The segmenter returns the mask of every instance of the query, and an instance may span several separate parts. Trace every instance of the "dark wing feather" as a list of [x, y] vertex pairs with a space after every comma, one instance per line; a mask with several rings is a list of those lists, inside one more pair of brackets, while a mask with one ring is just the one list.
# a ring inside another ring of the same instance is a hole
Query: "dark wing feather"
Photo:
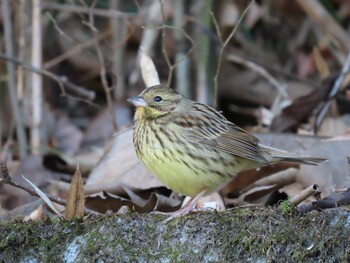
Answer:
[[203, 104], [195, 103], [193, 106], [192, 110], [181, 113], [178, 112], [179, 116], [174, 115], [173, 123], [181, 126], [184, 130], [184, 135], [190, 140], [202, 143], [224, 152], [251, 160], [268, 164], [268, 162], [264, 156], [264, 150], [259, 145], [259, 140], [254, 136], [227, 120], [224, 116], [212, 108]]

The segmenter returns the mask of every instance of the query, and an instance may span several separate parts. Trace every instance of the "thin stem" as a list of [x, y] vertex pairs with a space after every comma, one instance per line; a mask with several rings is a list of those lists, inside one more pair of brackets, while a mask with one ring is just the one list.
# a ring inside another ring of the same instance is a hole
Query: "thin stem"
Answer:
[[[237, 22], [235, 26], [228, 37], [226, 39], [222, 45], [219, 54], [218, 63], [216, 71], [214, 78], [214, 104], [213, 102], [214, 107], [217, 107], [217, 103], [218, 85], [218, 79], [221, 69], [223, 57], [224, 52], [226, 47], [230, 41], [240, 25], [249, 9], [250, 9], [255, 2], [256, 1], [252, 0], [249, 4], [245, 9], [240, 17]], [[214, 23], [216, 27], [218, 31], [218, 24], [214, 15], [213, 16]], [[220, 39], [222, 42], [221, 37], [221, 32], [220, 35]]]
[[[66, 76], [60, 76], [53, 73], [47, 70], [41, 68], [35, 67], [31, 65], [19, 60], [15, 58], [2, 53], [0, 53], [0, 59], [1, 59], [5, 60], [14, 64], [20, 65], [24, 68], [33, 72], [41, 74], [47, 77], [56, 81], [60, 84], [62, 92], [62, 96], [68, 96], [65, 91], [63, 87], [63, 85], [67, 87], [70, 90], [90, 101], [94, 100], [96, 95], [94, 91], [90, 91], [83, 87], [76, 85], [68, 80]], [[6, 1], [8, 0], [4, 0], [2, 1]]]
[[[10, 96], [10, 100], [13, 116], [15, 120], [16, 126], [16, 132], [18, 140], [19, 146], [19, 153], [21, 160], [25, 157], [27, 153], [27, 142], [24, 129], [21, 111], [17, 98], [16, 89], [15, 68], [13, 64], [8, 61], [7, 63], [8, 79], [7, 77], [9, 96]], [[2, 4], [1, 8], [3, 17], [5, 40], [6, 56], [10, 57], [14, 57], [14, 53], [13, 46], [14, 48], [13, 39], [13, 35], [11, 18], [10, 16], [11, 12], [9, 2], [9, 0], [2, 0]]]

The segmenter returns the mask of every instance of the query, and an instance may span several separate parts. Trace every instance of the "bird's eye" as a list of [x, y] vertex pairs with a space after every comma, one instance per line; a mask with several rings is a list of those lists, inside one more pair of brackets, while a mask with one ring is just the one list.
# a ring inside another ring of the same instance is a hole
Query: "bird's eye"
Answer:
[[156, 96], [155, 98], [154, 96], [154, 101], [157, 102], [161, 102], [162, 101], [162, 97], [158, 96]]

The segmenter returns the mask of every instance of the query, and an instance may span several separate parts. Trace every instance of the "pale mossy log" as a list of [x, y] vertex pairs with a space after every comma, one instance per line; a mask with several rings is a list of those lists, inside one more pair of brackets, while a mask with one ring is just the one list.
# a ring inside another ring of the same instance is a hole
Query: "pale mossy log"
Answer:
[[320, 212], [314, 211], [304, 215], [292, 211], [283, 213], [279, 210], [263, 208], [259, 209], [237, 208], [232, 210], [219, 213], [213, 212], [204, 212], [192, 214], [164, 223], [165, 217], [160, 215], [143, 215], [134, 213], [126, 215], [113, 215], [97, 217], [87, 217], [79, 220], [65, 221], [57, 220], [53, 221], [29, 222], [14, 221], [0, 222], [0, 262], [7, 262], [320, 262], [350, 262], [350, 208], [329, 209]]

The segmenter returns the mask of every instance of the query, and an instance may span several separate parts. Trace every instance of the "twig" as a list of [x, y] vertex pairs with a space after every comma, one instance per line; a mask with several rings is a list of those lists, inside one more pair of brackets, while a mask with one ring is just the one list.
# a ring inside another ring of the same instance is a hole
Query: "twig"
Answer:
[[[142, 8], [145, 12], [144, 17], [144, 24], [147, 26], [140, 26], [144, 29], [142, 35], [135, 63], [136, 63], [134, 68], [131, 73], [128, 80], [129, 84], [133, 85], [139, 80], [140, 76], [140, 70], [139, 65], [140, 63], [141, 53], [144, 53], [152, 57], [154, 47], [159, 35], [159, 30], [155, 30], [155, 28], [151, 28], [153, 26], [159, 26], [161, 23], [160, 5], [157, 1], [153, 1], [150, 5], [149, 2], [144, 2]], [[144, 11], [139, 10], [139, 13]], [[150, 28], [147, 28], [148, 25]], [[139, 9], [141, 8], [138, 6]]]
[[177, 28], [172, 26], [164, 25], [157, 28], [164, 29], [168, 28], [169, 29], [180, 30], [187, 40], [189, 40], [191, 44], [191, 46], [186, 53], [173, 64], [172, 65], [170, 59], [168, 56], [166, 51], [164, 47], [164, 43], [161, 44], [163, 45], [162, 52], [168, 61], [167, 64], [169, 69], [169, 73], [167, 83], [169, 85], [171, 81], [174, 69], [178, 66], [179, 62], [180, 63], [190, 55], [193, 51], [195, 47], [195, 45], [194, 41], [189, 34], [185, 32], [182, 28]]
[[[186, 32], [183, 28], [179, 27], [170, 26], [166, 25], [166, 20], [164, 7], [165, 1], [163, 0], [159, 0], [160, 8], [162, 19], [163, 25], [158, 28], [162, 29], [161, 39], [162, 43], [162, 53], [168, 67], [169, 71], [167, 81], [167, 85], [170, 86], [173, 75], [173, 73], [176, 67], [182, 62], [186, 60], [189, 55], [190, 54], [191, 54], [194, 48], [195, 44], [193, 40]], [[174, 64], [172, 64], [170, 59], [167, 53], [166, 46], [166, 29], [170, 29], [179, 30], [191, 44], [191, 48], [183, 55], [179, 57], [177, 56]]]
[[[18, 140], [19, 146], [19, 153], [21, 160], [25, 157], [27, 149], [27, 142], [23, 125], [21, 110], [18, 104], [16, 91], [15, 68], [13, 64], [8, 61], [7, 64], [8, 75], [7, 80], [12, 112], [15, 120], [16, 126], [16, 132]], [[10, 16], [11, 12], [9, 4], [9, 0], [2, 0], [2, 7], [1, 5], [4, 27], [5, 39], [6, 55], [4, 56], [10, 57], [14, 57], [13, 43], [12, 39], [13, 35], [12, 28], [11, 17]]]
[[[60, 76], [53, 73], [44, 69], [38, 68], [31, 65], [25, 63], [13, 57], [0, 53], [0, 59], [2, 59], [15, 64], [20, 65], [24, 68], [33, 72], [41, 74], [54, 80], [59, 83], [62, 89], [62, 95], [65, 96], [67, 95], [64, 90], [63, 85], [67, 87], [70, 90], [90, 101], [94, 100], [95, 96], [96, 96], [94, 91], [90, 91], [86, 89], [85, 88], [74, 84], [68, 80], [66, 76]], [[2, 0], [5, 1], [7, 0]]]
[[256, 72], [268, 80], [271, 84], [271, 85], [275, 87], [277, 91], [281, 94], [283, 98], [288, 99], [289, 97], [288, 93], [287, 93], [285, 85], [279, 82], [269, 73], [262, 66], [257, 64], [252, 61], [247, 60], [243, 58], [233, 54], [227, 55], [227, 59], [236, 63], [241, 64], [252, 70]]
[[[88, 40], [87, 40], [82, 43], [78, 43], [70, 49], [66, 51], [54, 58], [44, 63], [43, 66], [44, 69], [49, 69], [58, 64], [70, 58], [76, 54], [82, 51], [86, 51], [89, 48], [94, 45], [96, 40], [93, 38]], [[112, 35], [112, 30], [110, 29], [98, 35], [98, 41], [101, 41]], [[58, 26], [54, 27], [60, 32], [62, 32], [62, 31]], [[65, 33], [61, 33], [59, 34], [67, 36], [66, 35]]]
[[[238, 57], [239, 56], [241, 59], [246, 60], [252, 61], [252, 62], [277, 74], [282, 75], [288, 79], [296, 80], [302, 82], [306, 83], [309, 85], [313, 86], [317, 86], [318, 84], [313, 81], [309, 79], [302, 78], [295, 74], [289, 72], [278, 67], [266, 64], [260, 61], [258, 61], [252, 58], [242, 56], [242, 55], [237, 55], [239, 52], [234, 48], [230, 46], [227, 46], [226, 49], [233, 53]], [[221, 36], [221, 32], [219, 31], [216, 36], [210, 29], [209, 29], [204, 25], [202, 24], [196, 19], [194, 17], [186, 16], [186, 20], [191, 23], [200, 28], [201, 31], [210, 38], [212, 42], [219, 46], [223, 45], [222, 44], [220, 40]], [[217, 22], [216, 23], [215, 27], [217, 27], [217, 31], [219, 30]], [[215, 25], [215, 21], [214, 19], [214, 23]]]
[[319, 112], [316, 119], [315, 125], [314, 127], [316, 133], [319, 126], [320, 126], [330, 106], [332, 101], [332, 99], [338, 92], [341, 87], [341, 85], [343, 82], [347, 73], [349, 72], [350, 68], [350, 53], [349, 53], [346, 60], [341, 72], [335, 82], [329, 94], [328, 99], [328, 100], [323, 106]]
[[[9, 174], [6, 162], [1, 162], [1, 173], [3, 177], [1, 181], [6, 184], [8, 184], [21, 189], [25, 191], [31, 195], [34, 196], [40, 197], [39, 194], [35, 191], [26, 187], [21, 184], [14, 182]], [[48, 198], [49, 199], [53, 202], [54, 202], [63, 206], [67, 206], [67, 201], [64, 200], [58, 197], [45, 193]], [[97, 212], [87, 208], [84, 208], [84, 212], [85, 214], [94, 215], [99, 215], [101, 214]]]
[[[223, 43], [220, 50], [218, 59], [218, 63], [216, 71], [214, 78], [214, 100], [213, 104], [215, 108], [217, 105], [218, 83], [218, 79], [221, 69], [223, 57], [224, 52], [226, 47], [230, 41], [237, 30], [246, 14], [251, 7], [255, 2], [255, 0], [252, 0], [249, 4], [245, 9], [240, 17], [237, 22], [233, 29], [229, 35]], [[222, 43], [221, 34], [217, 21], [213, 13], [212, 12], [213, 20], [217, 31], [218, 36], [220, 36], [220, 40]]]
[[[93, 34], [95, 42], [95, 47], [99, 62], [100, 62], [100, 76], [102, 83], [103, 88], [105, 92], [107, 102], [107, 106], [109, 110], [112, 121], [113, 126], [116, 131], [117, 127], [114, 115], [113, 108], [113, 102], [111, 93], [112, 89], [108, 86], [107, 75], [107, 71], [106, 69], [104, 57], [102, 52], [98, 38], [98, 30], [95, 26], [94, 21], [94, 15], [90, 11], [89, 16], [89, 20], [87, 24], [91, 30]], [[94, 0], [92, 4], [91, 5], [90, 9], [93, 10], [93, 9], [97, 3], [98, 0]]]
[[339, 24], [335, 22], [333, 18], [322, 5], [320, 1], [316, 0], [297, 0], [298, 3], [303, 10], [319, 25], [337, 40], [345, 49], [346, 47], [346, 52], [350, 52], [350, 38], [348, 34]]
[[107, 9], [92, 8], [73, 5], [65, 4], [47, 3], [43, 3], [42, 5], [42, 9], [47, 9], [60, 11], [65, 12], [83, 13], [88, 14], [92, 14], [92, 15], [104, 17], [125, 18], [136, 16], [138, 14], [121, 12], [115, 10]]
[[290, 199], [290, 203], [295, 206], [296, 206], [305, 200], [309, 197], [315, 194], [319, 191], [319, 186], [316, 184], [314, 184], [305, 189], [300, 193]]
[[[56, 29], [60, 36], [64, 37], [69, 42], [73, 44], [73, 43], [76, 45], [71, 48], [56, 57], [51, 59], [51, 60], [45, 62], [43, 66], [44, 69], [48, 69], [65, 60], [68, 59], [77, 53], [83, 51], [89, 55], [93, 56], [96, 55], [87, 48], [92, 47], [95, 43], [95, 39], [93, 38], [90, 39], [83, 42], [82, 42], [67, 34], [59, 25], [51, 13], [47, 12], [45, 12], [45, 13], [48, 18], [53, 24], [55, 29]], [[101, 41], [112, 35], [113, 32], [112, 29], [108, 29], [102, 33], [98, 36], [98, 40]]]

